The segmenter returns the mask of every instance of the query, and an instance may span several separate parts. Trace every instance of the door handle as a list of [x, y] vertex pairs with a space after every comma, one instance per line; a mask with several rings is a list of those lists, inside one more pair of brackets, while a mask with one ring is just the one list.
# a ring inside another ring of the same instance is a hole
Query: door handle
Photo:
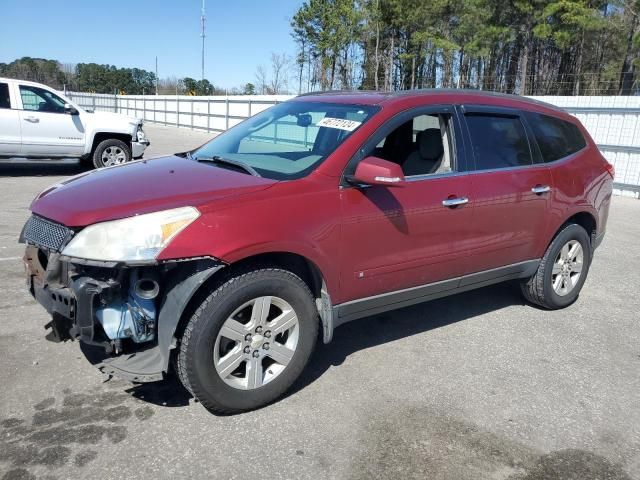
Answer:
[[537, 185], [530, 190], [537, 195], [540, 195], [551, 191], [551, 187], [548, 185]]
[[442, 201], [442, 205], [449, 208], [454, 208], [458, 206], [463, 205], [469, 202], [469, 199], [466, 197], [458, 197], [456, 198], [448, 198]]
[[37, 123], [39, 122], [39, 118], [32, 116], [28, 116], [30, 117], [25, 117], [24, 120], [33, 123]]

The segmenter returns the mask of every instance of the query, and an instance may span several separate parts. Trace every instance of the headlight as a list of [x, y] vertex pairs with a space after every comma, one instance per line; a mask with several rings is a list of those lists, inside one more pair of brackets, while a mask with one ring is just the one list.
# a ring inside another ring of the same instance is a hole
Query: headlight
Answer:
[[193, 207], [179, 208], [140, 215], [119, 220], [104, 222], [91, 225], [79, 232], [63, 250], [62, 254], [67, 256], [91, 260], [108, 261], [153, 261], [177, 234], [199, 217], [199, 211]]
[[142, 125], [139, 125], [136, 134], [138, 142], [139, 142], [143, 141], [146, 137], [146, 135], [142, 128]]

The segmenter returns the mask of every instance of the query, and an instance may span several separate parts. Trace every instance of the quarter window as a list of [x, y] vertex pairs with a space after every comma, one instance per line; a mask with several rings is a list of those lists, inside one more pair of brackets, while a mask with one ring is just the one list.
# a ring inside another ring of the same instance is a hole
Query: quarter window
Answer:
[[0, 109], [10, 109], [11, 107], [9, 91], [9, 88], [7, 83], [0, 83]]
[[542, 157], [545, 162], [551, 162], [565, 157], [577, 152], [586, 146], [586, 142], [578, 127], [572, 123], [549, 116], [536, 113], [528, 113], [528, 119], [540, 150]]
[[533, 163], [530, 147], [524, 126], [518, 117], [490, 115], [484, 114], [467, 114], [465, 116], [471, 139], [475, 160], [475, 170], [482, 170], [517, 167], [529, 165]]

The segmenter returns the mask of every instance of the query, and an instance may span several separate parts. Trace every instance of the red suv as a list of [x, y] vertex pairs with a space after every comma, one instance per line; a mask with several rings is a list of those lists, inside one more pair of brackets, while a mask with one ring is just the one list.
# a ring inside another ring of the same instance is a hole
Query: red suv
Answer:
[[307, 95], [277, 105], [245, 121], [193, 151], [79, 175], [43, 191], [30, 206], [33, 213], [22, 231], [29, 290], [51, 315], [49, 339], [56, 340], [79, 339], [88, 358], [104, 372], [139, 382], [157, 381], [174, 368], [185, 387], [211, 411], [230, 413], [259, 407], [281, 396], [301, 373], [310, 358], [319, 334], [329, 343], [336, 327], [348, 321], [503, 281], [519, 280], [526, 300], [552, 310], [574, 303], [586, 279], [593, 252], [604, 236], [612, 189], [613, 172], [580, 122], [556, 107], [519, 97], [476, 92], [435, 90], [403, 93], [334, 93]]

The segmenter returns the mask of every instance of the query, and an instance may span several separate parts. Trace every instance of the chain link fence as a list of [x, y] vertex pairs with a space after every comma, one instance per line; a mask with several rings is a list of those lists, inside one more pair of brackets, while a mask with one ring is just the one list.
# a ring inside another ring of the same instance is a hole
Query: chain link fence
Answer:
[[[67, 92], [68, 97], [82, 107], [89, 110], [115, 112], [140, 118], [145, 121], [170, 126], [195, 129], [216, 133], [224, 131], [245, 119], [293, 96], [287, 95], [221, 96], [202, 97], [173, 95], [167, 96], [146, 95], [142, 96], [98, 94]], [[616, 167], [615, 193], [640, 198], [640, 96], [538, 96], [533, 98], [547, 102], [563, 108], [580, 119], [592, 136], [607, 160]]]

